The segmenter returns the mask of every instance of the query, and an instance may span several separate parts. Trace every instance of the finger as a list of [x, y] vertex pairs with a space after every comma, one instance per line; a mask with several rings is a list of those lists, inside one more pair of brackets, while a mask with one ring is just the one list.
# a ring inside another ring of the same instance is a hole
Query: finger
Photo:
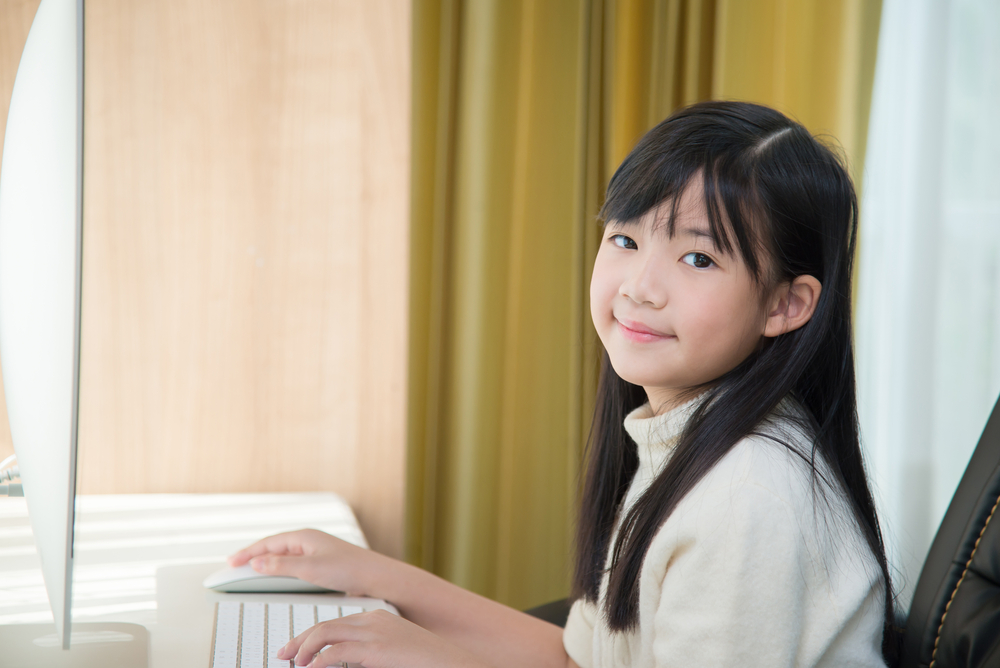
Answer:
[[[312, 627], [294, 637], [276, 652], [276, 658], [283, 660], [292, 660], [301, 653], [303, 657], [308, 655], [300, 650], [314, 632], [319, 630], [331, 622], [323, 622]], [[317, 652], [327, 643], [324, 641], [307, 656], [311, 656]]]
[[250, 561], [253, 557], [271, 552], [283, 552], [287, 550], [287, 546], [278, 541], [274, 540], [278, 536], [272, 536], [261, 540], [229, 556], [227, 560], [231, 566], [240, 566]]
[[275, 554], [302, 553], [301, 545], [294, 541], [293, 534], [285, 533], [267, 537], [231, 555], [228, 559], [229, 566], [241, 566], [257, 556], [270, 553]]
[[307, 633], [303, 633], [298, 636], [294, 637], [276, 652], [276, 658], [280, 660], [291, 660], [297, 655], [299, 648], [306, 638]]
[[[361, 639], [365, 634], [362, 629], [355, 625], [346, 623], [339, 619], [318, 624], [305, 631], [293, 641], [297, 649], [294, 654], [288, 654], [289, 657], [294, 656], [297, 665], [304, 665], [309, 663], [313, 657], [327, 646]], [[286, 648], [294, 644], [290, 642]], [[284, 654], [278, 657], [283, 658]]]
[[347, 663], [356, 664], [363, 664], [370, 663], [365, 643], [352, 641], [346, 641], [329, 646], [313, 658], [312, 662], [308, 664], [309, 668], [327, 668]]
[[292, 660], [298, 652], [298, 649], [304, 639], [304, 634], [300, 634], [300, 636], [293, 638], [276, 652], [275, 657], [280, 660]]
[[324, 571], [322, 558], [298, 556], [294, 555], [288, 556], [273, 554], [265, 554], [252, 558], [249, 562], [252, 568], [259, 573], [268, 575], [289, 576], [322, 585], [318, 580], [323, 580]]

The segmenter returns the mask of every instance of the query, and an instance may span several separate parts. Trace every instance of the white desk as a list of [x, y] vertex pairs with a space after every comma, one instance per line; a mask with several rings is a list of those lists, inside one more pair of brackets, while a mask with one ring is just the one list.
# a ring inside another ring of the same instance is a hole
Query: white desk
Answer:
[[[207, 591], [200, 585], [204, 577], [222, 566], [226, 555], [266, 535], [306, 527], [320, 529], [367, 548], [367, 543], [348, 505], [333, 493], [200, 495], [119, 495], [78, 497], [73, 592], [73, 618], [75, 622], [96, 621], [132, 622], [145, 626], [150, 634], [150, 668], [183, 667], [208, 668], [214, 609], [216, 600], [274, 600], [315, 603], [329, 595], [222, 595]], [[24, 499], [0, 498], [0, 624], [52, 621]]]

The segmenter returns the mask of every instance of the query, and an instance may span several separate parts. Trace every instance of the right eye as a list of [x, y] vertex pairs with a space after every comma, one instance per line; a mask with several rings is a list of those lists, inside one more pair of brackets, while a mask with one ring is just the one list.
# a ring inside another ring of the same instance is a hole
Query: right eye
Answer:
[[609, 240], [617, 246], [624, 249], [637, 250], [637, 245], [633, 239], [621, 234], [615, 234], [609, 237]]

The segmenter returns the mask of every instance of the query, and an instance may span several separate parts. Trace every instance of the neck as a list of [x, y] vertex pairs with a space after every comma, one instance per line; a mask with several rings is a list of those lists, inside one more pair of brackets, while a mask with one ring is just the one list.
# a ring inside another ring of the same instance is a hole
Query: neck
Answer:
[[682, 405], [695, 398], [707, 390], [707, 386], [703, 386], [691, 388], [680, 388], [648, 387], [643, 386], [654, 416], [661, 415]]

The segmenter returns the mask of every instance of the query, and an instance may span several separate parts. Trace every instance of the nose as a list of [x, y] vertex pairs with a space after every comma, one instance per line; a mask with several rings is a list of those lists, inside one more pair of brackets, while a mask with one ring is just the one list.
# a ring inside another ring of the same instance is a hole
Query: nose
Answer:
[[619, 294], [638, 304], [648, 305], [657, 308], [663, 307], [667, 301], [667, 283], [664, 270], [652, 255], [646, 255], [645, 257], [637, 258], [632, 270], [619, 289]]

